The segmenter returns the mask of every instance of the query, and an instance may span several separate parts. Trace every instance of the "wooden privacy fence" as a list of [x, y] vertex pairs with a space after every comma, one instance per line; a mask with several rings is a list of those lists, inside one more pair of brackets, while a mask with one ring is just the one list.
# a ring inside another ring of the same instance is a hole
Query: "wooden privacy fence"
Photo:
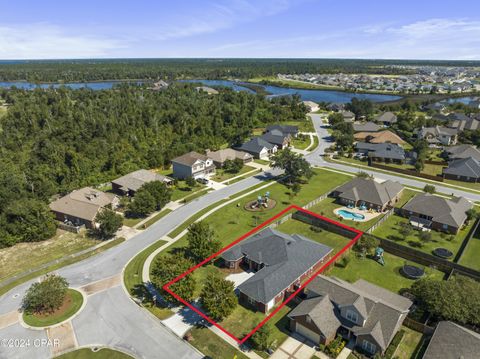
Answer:
[[371, 167], [381, 169], [389, 171], [403, 174], [418, 177], [427, 179], [439, 182], [443, 182], [444, 181], [443, 177], [425, 174], [421, 173], [411, 170], [401, 169], [384, 165], [383, 165], [378, 164], [373, 162], [368, 165]]

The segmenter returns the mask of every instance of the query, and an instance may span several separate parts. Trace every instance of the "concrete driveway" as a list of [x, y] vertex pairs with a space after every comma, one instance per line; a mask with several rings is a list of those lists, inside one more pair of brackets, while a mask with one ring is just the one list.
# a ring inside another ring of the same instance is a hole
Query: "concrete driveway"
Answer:
[[245, 272], [247, 271], [241, 271], [243, 272], [229, 274], [225, 279], [234, 282], [234, 287], [235, 289], [240, 285], [251, 277], [255, 274], [253, 271]]
[[270, 359], [310, 359], [316, 352], [314, 344], [303, 337], [295, 333], [288, 337], [276, 351], [271, 355]]
[[172, 316], [162, 321], [162, 323], [178, 336], [182, 338], [187, 331], [191, 329], [194, 325], [202, 319], [202, 317], [194, 311], [187, 307], [184, 307], [179, 310]]

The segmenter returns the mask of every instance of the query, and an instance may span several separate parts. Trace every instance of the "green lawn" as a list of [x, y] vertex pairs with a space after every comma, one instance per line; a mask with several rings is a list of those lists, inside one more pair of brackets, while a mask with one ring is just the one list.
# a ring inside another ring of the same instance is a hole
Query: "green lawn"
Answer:
[[469, 267], [476, 270], [480, 270], [480, 261], [479, 257], [480, 253], [480, 239], [475, 237], [471, 238], [460, 259], [459, 264]]
[[141, 217], [137, 218], [133, 218], [123, 217], [123, 225], [130, 227], [133, 227], [143, 220], [146, 218]]
[[240, 176], [248, 172], [255, 170], [255, 168], [247, 165], [244, 165], [239, 172], [235, 173], [229, 173], [222, 169], [217, 169], [215, 175], [211, 178], [213, 181], [222, 182], [231, 178], [238, 176]]
[[95, 352], [88, 348], [83, 348], [55, 357], [55, 359], [91, 359], [89, 358], [98, 359], [133, 359], [133, 357], [121, 352], [111, 349], [107, 348], [103, 348]]
[[411, 190], [406, 188], [403, 191], [399, 201], [395, 204], [395, 207], [400, 208], [402, 208], [409, 200], [421, 192]]
[[280, 122], [280, 124], [285, 125], [297, 126], [300, 132], [315, 132], [315, 130], [312, 122], [309, 116], [306, 116], [304, 121], [286, 121]]
[[196, 282], [195, 297], [200, 296], [201, 291], [203, 288], [209, 275], [214, 275], [218, 277], [224, 278], [228, 275], [228, 271], [223, 271], [218, 267], [213, 264], [208, 264], [193, 271], [190, 275], [194, 276]]
[[39, 315], [35, 313], [31, 313], [23, 312], [23, 319], [26, 324], [33, 327], [41, 327], [50, 326], [61, 322], [69, 318], [75, 314], [81, 307], [83, 303], [83, 295], [79, 291], [69, 288], [66, 295], [65, 300], [67, 304], [62, 308], [50, 315]]
[[2, 286], [0, 289], [0, 296], [6, 293], [15, 287], [25, 282], [40, 276], [59, 269], [66, 266], [71, 264], [76, 263], [90, 257], [107, 250], [125, 241], [125, 238], [116, 238], [108, 243], [94, 250], [90, 251], [86, 253], [73, 258], [69, 258], [58, 262], [42, 269], [36, 270], [6, 285]]
[[402, 328], [405, 332], [405, 333], [398, 347], [394, 354], [394, 357], [400, 359], [411, 359], [416, 349], [420, 344], [423, 334], [419, 332], [413, 330], [404, 326]]
[[127, 289], [131, 295], [137, 295], [140, 286], [144, 287], [143, 286], [142, 274], [143, 266], [148, 256], [156, 250], [168, 242], [159, 240], [142, 251], [133, 258], [127, 265], [124, 271], [124, 284]]
[[186, 185], [185, 181], [178, 181], [177, 185], [172, 187], [172, 192], [171, 201], [176, 201], [182, 199], [195, 193], [201, 190], [204, 186], [197, 182], [195, 186], [195, 187], [192, 188]]
[[[410, 287], [415, 281], [406, 278], [399, 273], [400, 269], [407, 261], [404, 259], [385, 252], [384, 255], [385, 265], [383, 266], [374, 260], [369, 258], [359, 258], [353, 250], [349, 254], [350, 261], [345, 269], [334, 265], [329, 268], [328, 275], [335, 276], [352, 283], [361, 278], [386, 289], [397, 292], [401, 289]], [[439, 279], [443, 278], [443, 273], [439, 271], [429, 268], [425, 268], [426, 275], [434, 277]]]
[[236, 349], [214, 333], [210, 329], [206, 328], [193, 328], [189, 333], [192, 337], [191, 344], [201, 352], [205, 355], [213, 359], [231, 359], [235, 358], [240, 359], [248, 359], [248, 357], [241, 352]]
[[453, 259], [463, 241], [473, 225], [473, 221], [466, 227], [459, 231], [459, 233], [455, 236], [432, 230], [430, 232], [432, 237], [430, 242], [424, 243], [420, 238], [421, 231], [414, 230], [404, 239], [399, 232], [402, 224], [408, 224], [410, 219], [396, 215], [392, 215], [372, 233], [379, 237], [389, 239], [403, 245], [411, 247], [423, 252], [431, 254], [435, 248], [440, 247], [446, 248], [454, 253]]
[[265, 165], [269, 165], [270, 163], [270, 161], [268, 160], [258, 159], [254, 159], [254, 163], [255, 162], [259, 164]]
[[282, 232], [289, 234], [298, 234], [306, 237], [317, 242], [324, 244], [334, 249], [334, 253], [336, 253], [340, 250], [347, 245], [350, 239], [326, 230], [322, 230], [321, 232], [316, 232], [312, 230], [310, 225], [294, 219], [291, 219], [280, 225], [276, 229]]
[[297, 138], [293, 138], [292, 143], [293, 147], [297, 149], [303, 150], [309, 146], [311, 141], [310, 140], [310, 136], [306, 135], [301, 135], [300, 133]]
[[5, 280], [15, 275], [42, 265], [49, 262], [92, 247], [101, 243], [100, 241], [87, 237], [86, 233], [76, 234], [58, 229], [56, 235], [52, 238], [45, 241], [25, 243], [19, 243], [11, 247], [0, 249], [0, 281]]
[[319, 141], [318, 136], [313, 136], [313, 143], [312, 147], [310, 147], [309, 151], [313, 151], [314, 150], [318, 147], [319, 143]]
[[144, 228], [147, 228], [165, 216], [171, 212], [173, 211], [170, 209], [165, 209], [161, 211], [156, 215], [143, 224]]
[[342, 223], [353, 228], [363, 231], [367, 230], [381, 218], [384, 216], [382, 214], [368, 221], [362, 222], [355, 221], [344, 219], [334, 213], [334, 210], [338, 208], [344, 206], [334, 202], [337, 200], [334, 198], [326, 198], [326, 199], [317, 204], [309, 209], [311, 211], [319, 214]]

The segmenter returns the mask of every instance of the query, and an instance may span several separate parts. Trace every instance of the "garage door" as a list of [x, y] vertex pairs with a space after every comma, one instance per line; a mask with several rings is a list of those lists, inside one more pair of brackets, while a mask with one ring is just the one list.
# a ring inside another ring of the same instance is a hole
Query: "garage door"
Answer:
[[296, 323], [296, 331], [303, 336], [308, 339], [312, 341], [317, 344], [320, 340], [320, 335], [314, 332], [309, 329], [298, 323]]

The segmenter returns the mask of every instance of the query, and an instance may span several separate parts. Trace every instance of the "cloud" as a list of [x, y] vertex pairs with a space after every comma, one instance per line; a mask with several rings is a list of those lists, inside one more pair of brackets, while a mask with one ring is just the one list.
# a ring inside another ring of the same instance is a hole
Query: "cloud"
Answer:
[[81, 58], [104, 57], [109, 55], [110, 51], [124, 48], [128, 46], [117, 39], [111, 39], [97, 36], [81, 35], [71, 34], [59, 27], [45, 23], [39, 23], [26, 26], [0, 26], [0, 59], [45, 59], [68, 58]]

